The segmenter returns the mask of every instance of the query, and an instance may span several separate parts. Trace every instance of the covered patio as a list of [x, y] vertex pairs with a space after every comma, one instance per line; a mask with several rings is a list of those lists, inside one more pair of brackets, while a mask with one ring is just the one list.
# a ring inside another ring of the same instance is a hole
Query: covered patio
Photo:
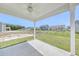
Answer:
[[[3, 13], [17, 17], [27, 19], [31, 21], [33, 21], [34, 25], [34, 27], [33, 40], [29, 42], [28, 43], [32, 46], [39, 52], [43, 55], [51, 55], [49, 56], [53, 55], [55, 55], [53, 54], [57, 55], [65, 55], [63, 56], [68, 55], [75, 56], [76, 52], [75, 54], [76, 51], [75, 46], [75, 8], [78, 4], [64, 3], [0, 3], [0, 12]], [[53, 47], [52, 45], [52, 47], [46, 44], [41, 42], [38, 40], [37, 41], [36, 34], [36, 22], [43, 19], [48, 17], [57, 15], [61, 13], [65, 12], [68, 11], [69, 11], [70, 15], [70, 28], [71, 26], [70, 33], [70, 52], [67, 52], [61, 49]], [[50, 53], [46, 53], [48, 52], [44, 53], [46, 52], [44, 51], [46, 47], [47, 47], [47, 50], [46, 51], [50, 50], [52, 52]], [[35, 42], [39, 42], [41, 43], [36, 43], [35, 45]], [[44, 49], [44, 50], [39, 49], [41, 48]], [[59, 51], [58, 54], [57, 52], [58, 50]], [[54, 54], [56, 53], [57, 53], [57, 54]], [[42, 46], [39, 46], [40, 45]]]

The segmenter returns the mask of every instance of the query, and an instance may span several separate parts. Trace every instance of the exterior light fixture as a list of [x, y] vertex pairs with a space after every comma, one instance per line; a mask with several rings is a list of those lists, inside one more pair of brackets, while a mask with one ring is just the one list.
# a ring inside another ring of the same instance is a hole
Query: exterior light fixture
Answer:
[[32, 3], [29, 3], [27, 8], [28, 12], [32, 12], [33, 10]]

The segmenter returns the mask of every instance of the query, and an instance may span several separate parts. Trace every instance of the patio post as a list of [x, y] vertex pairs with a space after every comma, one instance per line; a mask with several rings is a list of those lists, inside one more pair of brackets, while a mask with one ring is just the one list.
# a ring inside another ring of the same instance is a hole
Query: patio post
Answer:
[[70, 16], [70, 28], [71, 26], [70, 33], [70, 46], [71, 56], [74, 56], [75, 54], [75, 8], [74, 4], [69, 4]]
[[34, 21], [34, 41], [36, 38], [36, 23]]

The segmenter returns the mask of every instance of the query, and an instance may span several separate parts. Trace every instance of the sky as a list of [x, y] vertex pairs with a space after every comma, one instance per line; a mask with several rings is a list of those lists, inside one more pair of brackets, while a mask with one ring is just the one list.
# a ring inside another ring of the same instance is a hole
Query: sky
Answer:
[[[36, 25], [38, 27], [42, 25], [50, 25], [48, 26], [57, 25], [64, 25], [68, 26], [69, 24], [69, 12], [68, 11], [66, 12], [53, 16], [43, 19], [37, 22]], [[33, 22], [28, 20], [29, 19], [24, 19], [16, 17], [9, 15], [1, 13], [0, 14], [0, 22], [4, 23], [9, 24], [19, 25], [27, 27], [32, 27], [33, 26]], [[76, 15], [76, 20], [79, 20], [79, 6], [77, 6], [76, 9], [75, 13]], [[50, 20], [50, 21], [49, 22], [49, 20]]]

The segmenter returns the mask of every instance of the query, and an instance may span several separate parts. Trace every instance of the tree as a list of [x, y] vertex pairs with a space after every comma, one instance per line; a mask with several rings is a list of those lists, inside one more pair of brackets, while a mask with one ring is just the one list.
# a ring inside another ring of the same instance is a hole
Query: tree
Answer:
[[43, 25], [39, 27], [41, 28], [39, 29], [44, 30], [48, 30], [49, 29], [49, 25]]
[[24, 26], [16, 25], [6, 24], [6, 27], [10, 27], [12, 31], [13, 30], [17, 30], [19, 29], [26, 28]]

